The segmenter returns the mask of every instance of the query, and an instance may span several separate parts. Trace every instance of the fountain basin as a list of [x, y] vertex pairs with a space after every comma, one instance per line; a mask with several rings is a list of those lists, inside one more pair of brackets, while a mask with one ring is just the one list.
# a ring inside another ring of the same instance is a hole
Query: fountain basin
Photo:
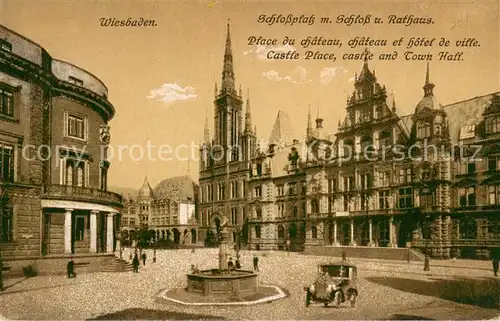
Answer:
[[214, 269], [210, 270], [204, 270], [194, 274], [187, 274], [187, 284], [186, 291], [203, 295], [204, 296], [225, 295], [246, 296], [254, 294], [258, 292], [257, 275], [253, 271], [239, 270], [225, 270]]

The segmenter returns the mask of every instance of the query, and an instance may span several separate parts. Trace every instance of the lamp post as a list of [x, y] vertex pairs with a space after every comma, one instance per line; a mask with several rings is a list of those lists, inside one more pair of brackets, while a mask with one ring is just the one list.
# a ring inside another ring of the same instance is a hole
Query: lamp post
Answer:
[[428, 246], [430, 235], [429, 216], [428, 214], [426, 217], [426, 230], [425, 247], [424, 266], [423, 270], [426, 271], [430, 271], [429, 259], [429, 255]]

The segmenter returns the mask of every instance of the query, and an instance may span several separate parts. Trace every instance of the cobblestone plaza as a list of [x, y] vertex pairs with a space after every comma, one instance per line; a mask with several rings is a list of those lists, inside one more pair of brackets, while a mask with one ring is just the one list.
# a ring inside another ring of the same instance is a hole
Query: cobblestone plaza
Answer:
[[[141, 319], [167, 319], [160, 313], [177, 312], [231, 319], [387, 319], [404, 317], [438, 319], [490, 319], [500, 314], [498, 310], [480, 306], [480, 303], [460, 304], [451, 299], [440, 299], [440, 284], [446, 280], [482, 279], [492, 281], [491, 263], [486, 261], [473, 261], [459, 260], [455, 262], [431, 260], [431, 272], [422, 272], [422, 262], [409, 263], [398, 261], [372, 261], [356, 259], [351, 259], [358, 266], [360, 279], [360, 297], [357, 306], [353, 308], [342, 305], [338, 308], [324, 308], [321, 304], [305, 308], [303, 287], [315, 277], [317, 263], [330, 260], [330, 258], [279, 252], [259, 252], [260, 264], [259, 283], [276, 285], [287, 291], [288, 297], [268, 304], [237, 307], [211, 306], [187, 306], [163, 302], [156, 297], [162, 289], [185, 286], [185, 275], [193, 263], [202, 269], [214, 266], [217, 260], [217, 249], [200, 249], [193, 253], [189, 250], [157, 251], [157, 263], [152, 263], [152, 253], [148, 253], [148, 260], [138, 273], [99, 273], [79, 274], [75, 279], [68, 279], [64, 276], [40, 276], [30, 279], [5, 279], [6, 290], [0, 294], [0, 314], [6, 319], [103, 319], [108, 314], [131, 309], [144, 309], [155, 312], [154, 317], [141, 313]], [[251, 269], [253, 252], [242, 252], [242, 268]], [[124, 257], [130, 254], [125, 250]], [[192, 315], [185, 319], [194, 319]], [[121, 314], [121, 319], [128, 319]]]

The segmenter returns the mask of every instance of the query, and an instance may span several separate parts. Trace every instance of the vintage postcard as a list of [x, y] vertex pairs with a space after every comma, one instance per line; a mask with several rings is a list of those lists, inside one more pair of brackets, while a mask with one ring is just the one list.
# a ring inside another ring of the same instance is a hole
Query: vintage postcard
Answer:
[[492, 320], [500, 318], [500, 2], [492, 0], [450, 1], [411, 0], [167, 1], [72, 1], [0, 0], [0, 320], [191, 320], [195, 319], [260, 320]]

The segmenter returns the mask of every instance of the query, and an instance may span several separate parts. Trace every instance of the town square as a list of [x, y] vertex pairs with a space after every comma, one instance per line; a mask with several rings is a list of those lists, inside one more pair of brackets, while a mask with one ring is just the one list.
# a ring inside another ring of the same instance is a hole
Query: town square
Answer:
[[500, 315], [500, 94], [498, 79], [499, 4], [484, 0], [458, 3], [341, 1], [239, 2], [212, 0], [193, 2], [152, 1], [146, 2], [30, 2], [0, 0], [0, 320], [233, 319], [387, 320], [494, 319]]
[[[0, 294], [3, 316], [6, 320], [23, 319], [104, 319], [104, 315], [110, 315], [105, 319], [169, 319], [169, 313], [186, 313], [181, 319], [194, 319], [210, 317], [232, 319], [267, 319], [271, 320], [294, 319], [407, 319], [493, 319], [498, 313], [495, 307], [482, 307], [481, 300], [471, 303], [458, 303], [460, 298], [440, 298], [442, 282], [446, 280], [470, 279], [472, 274], [477, 281], [491, 279], [491, 270], [489, 262], [474, 261], [462, 262], [431, 262], [431, 271], [424, 273], [422, 262], [412, 262], [351, 259], [359, 265], [360, 293], [358, 305], [354, 308], [342, 305], [338, 308], [315, 305], [305, 307], [305, 294], [302, 288], [314, 279], [316, 264], [331, 258], [301, 255], [294, 253], [260, 251], [259, 283], [277, 285], [287, 292], [287, 297], [274, 302], [256, 305], [226, 306], [208, 305], [200, 306], [171, 303], [158, 295], [167, 288], [185, 286], [185, 276], [193, 263], [202, 269], [217, 265], [217, 249], [198, 249], [194, 252], [187, 250], [157, 251], [157, 261], [152, 264], [152, 250], [147, 250], [149, 258], [145, 266], [141, 265], [139, 273], [126, 272], [122, 273], [109, 272], [82, 274], [71, 280], [64, 276], [41, 276], [31, 279], [14, 279], [5, 281], [6, 290]], [[242, 268], [252, 269], [252, 253], [244, 251], [242, 255]], [[128, 249], [122, 254], [128, 257]]]

